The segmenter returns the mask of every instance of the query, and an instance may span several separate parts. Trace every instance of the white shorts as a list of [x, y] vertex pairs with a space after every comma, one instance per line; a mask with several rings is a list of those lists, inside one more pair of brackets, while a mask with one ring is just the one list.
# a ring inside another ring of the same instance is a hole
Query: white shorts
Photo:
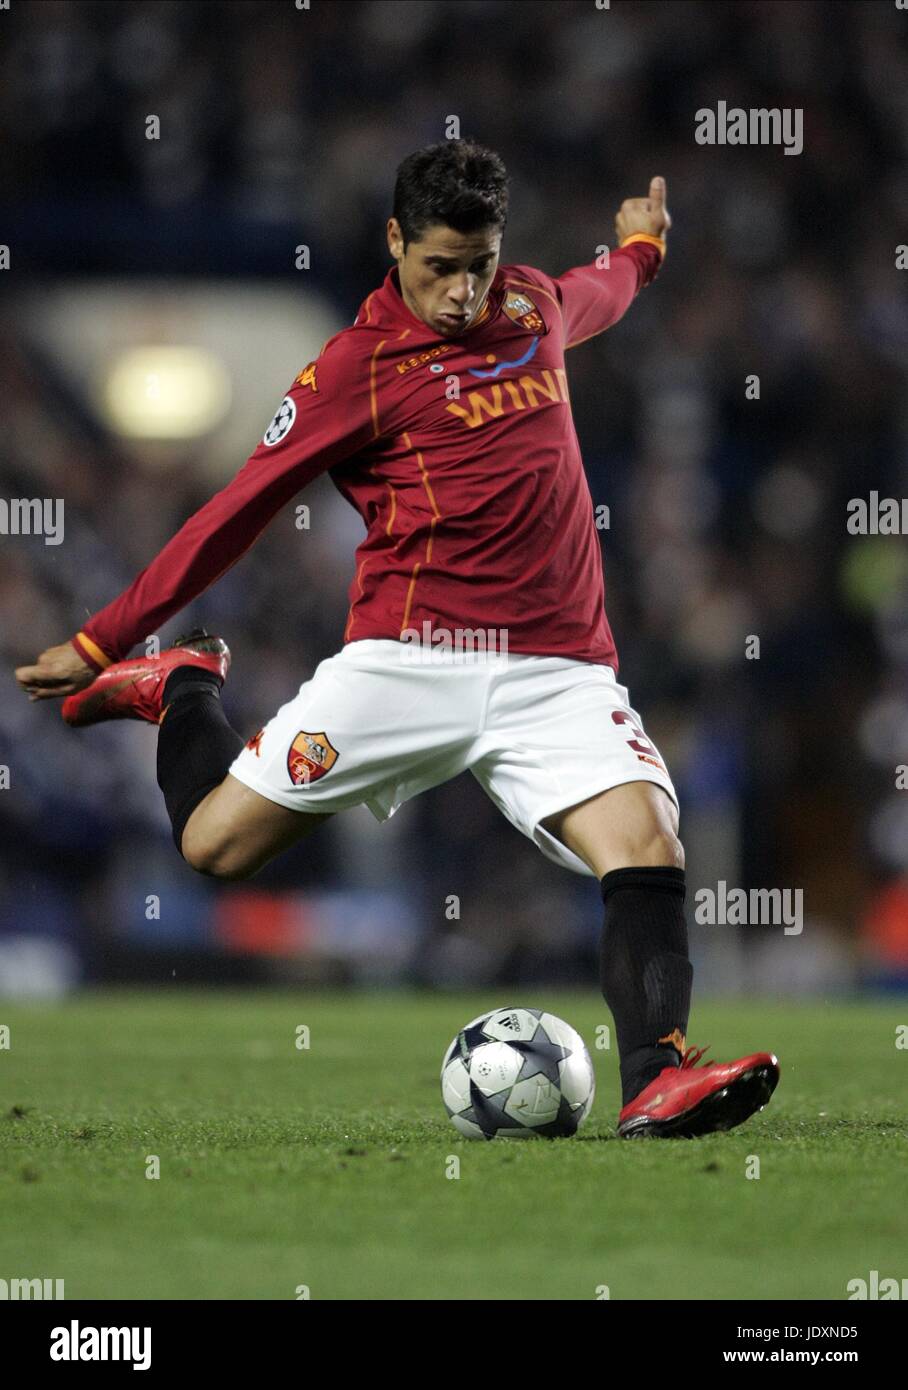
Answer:
[[593, 874], [587, 865], [540, 825], [543, 820], [614, 786], [640, 780], [656, 783], [678, 804], [673, 784], [659, 752], [647, 738], [612, 668], [571, 659], [528, 655], [466, 655], [455, 651], [419, 653], [399, 641], [370, 639], [353, 642], [318, 666], [313, 676], [243, 749], [229, 770], [234, 777], [273, 802], [301, 812], [336, 813], [364, 803], [379, 821], [387, 820], [406, 800], [469, 770], [507, 819], [556, 863], [582, 874]]

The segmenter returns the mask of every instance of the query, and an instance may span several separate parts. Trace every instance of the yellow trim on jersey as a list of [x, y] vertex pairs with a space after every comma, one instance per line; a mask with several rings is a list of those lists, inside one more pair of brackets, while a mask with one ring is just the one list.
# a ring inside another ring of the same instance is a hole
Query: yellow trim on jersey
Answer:
[[408, 625], [409, 616], [411, 608], [412, 600], [418, 574], [421, 566], [417, 561], [412, 572], [401, 627], [401, 634], [405, 631]]
[[[424, 561], [415, 563], [411, 576], [401, 626], [401, 633], [407, 628], [416, 584], [419, 572], [423, 564], [430, 564], [431, 560], [436, 523], [443, 518], [435, 498], [421, 452], [417, 448], [415, 452], [422, 479], [423, 486], [432, 507], [432, 516]], [[402, 437], [407, 448], [413, 448], [409, 433], [404, 432]]]
[[630, 234], [620, 241], [619, 246], [619, 250], [633, 243], [643, 243], [653, 245], [659, 250], [661, 259], [664, 259], [666, 252], [666, 242], [664, 238], [659, 237], [652, 235], [639, 232]]
[[79, 643], [84, 647], [86, 651], [98, 665], [104, 668], [112, 664], [112, 658], [106, 655], [98, 645], [83, 632], [81, 630], [76, 636]]
[[389, 490], [391, 503], [390, 514], [386, 527], [386, 535], [390, 538], [392, 534], [393, 526], [396, 515], [396, 491], [390, 483], [386, 481], [386, 486]]
[[489, 294], [487, 290], [487, 294], [482, 307], [472, 326], [476, 327], [487, 319], [491, 312], [489, 300]]
[[373, 438], [377, 439], [380, 435], [378, 413], [376, 376], [377, 372], [377, 356], [388, 340], [383, 338], [377, 345], [373, 351], [370, 364], [370, 398], [373, 428]]
[[363, 323], [368, 324], [371, 320], [371, 300], [378, 291], [372, 291], [367, 298], [364, 307], [364, 311], [365, 315]]
[[366, 556], [360, 563], [356, 577], [356, 581], [359, 587], [359, 592], [350, 609], [344, 635], [344, 641], [348, 640], [353, 625], [355, 607], [363, 595], [362, 572], [369, 556]]

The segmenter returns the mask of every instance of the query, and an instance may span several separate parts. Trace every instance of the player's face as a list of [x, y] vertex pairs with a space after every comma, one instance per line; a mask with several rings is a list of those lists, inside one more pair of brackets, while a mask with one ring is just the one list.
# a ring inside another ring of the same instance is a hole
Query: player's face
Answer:
[[469, 328], [481, 309], [498, 265], [501, 237], [500, 227], [490, 227], [477, 232], [462, 234], [445, 225], [435, 224], [426, 229], [420, 241], [411, 241], [404, 252], [402, 235], [397, 220], [392, 217], [388, 224], [388, 245], [398, 264], [401, 293], [408, 308], [442, 337], [456, 337]]

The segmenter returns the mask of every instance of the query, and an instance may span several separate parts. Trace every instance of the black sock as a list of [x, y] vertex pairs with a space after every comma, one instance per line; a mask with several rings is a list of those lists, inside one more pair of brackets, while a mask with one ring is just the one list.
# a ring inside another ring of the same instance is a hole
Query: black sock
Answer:
[[243, 745], [243, 740], [228, 723], [220, 699], [221, 680], [214, 673], [188, 666], [176, 668], [165, 683], [163, 703], [167, 713], [159, 727], [157, 758], [157, 776], [172, 824], [174, 840], [179, 851], [185, 826], [194, 809], [223, 779]]
[[601, 952], [601, 984], [604, 997], [614, 1017], [619, 1055], [623, 1106], [641, 1091], [665, 1066], [679, 1066], [688, 1023], [692, 978], [686, 921], [684, 916], [685, 870], [674, 867], [644, 867], [613, 870], [601, 879], [605, 913]]

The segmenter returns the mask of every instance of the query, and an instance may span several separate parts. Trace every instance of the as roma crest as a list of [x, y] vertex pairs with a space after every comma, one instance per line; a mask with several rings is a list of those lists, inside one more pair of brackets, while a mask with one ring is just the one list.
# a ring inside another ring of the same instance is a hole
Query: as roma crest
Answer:
[[294, 739], [288, 753], [287, 765], [290, 778], [294, 785], [305, 785], [316, 781], [328, 773], [335, 763], [339, 755], [324, 732], [311, 733], [301, 730]]
[[538, 311], [534, 302], [525, 294], [511, 291], [507, 294], [503, 306], [507, 316], [530, 332], [537, 333], [543, 332], [545, 328], [544, 320]]

